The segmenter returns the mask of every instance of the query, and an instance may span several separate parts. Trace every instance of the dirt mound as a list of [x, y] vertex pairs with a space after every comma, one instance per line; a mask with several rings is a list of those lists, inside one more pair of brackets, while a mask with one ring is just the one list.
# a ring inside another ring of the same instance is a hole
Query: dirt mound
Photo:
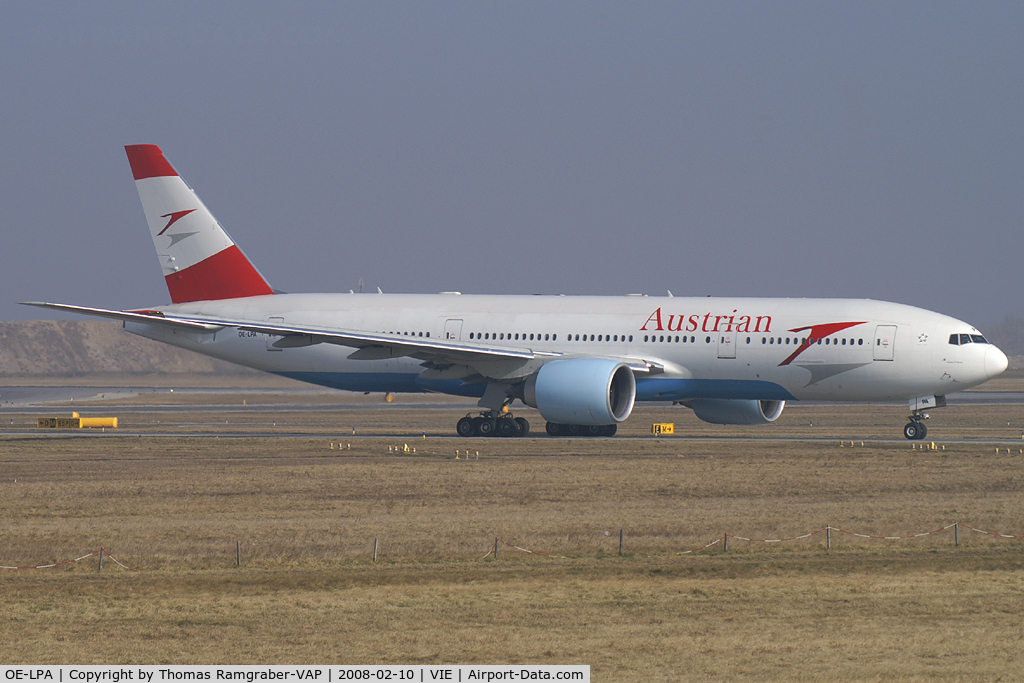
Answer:
[[118, 321], [42, 321], [0, 322], [0, 376], [60, 376], [102, 373], [150, 373], [249, 374], [251, 370], [127, 333]]

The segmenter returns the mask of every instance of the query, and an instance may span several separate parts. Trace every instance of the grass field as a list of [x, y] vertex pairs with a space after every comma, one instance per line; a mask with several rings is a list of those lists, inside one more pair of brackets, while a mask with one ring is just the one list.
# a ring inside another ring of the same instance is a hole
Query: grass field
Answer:
[[[704, 426], [683, 409], [641, 408], [614, 440], [447, 438], [460, 411], [443, 406], [349, 405], [343, 409], [238, 411], [267, 401], [252, 391], [183, 412], [196, 396], [148, 396], [90, 407], [87, 414], [118, 414], [123, 424], [118, 433], [14, 436], [31, 424], [32, 414], [5, 414], [9, 435], [0, 431], [0, 565], [37, 565], [77, 557], [102, 547], [137, 573], [107, 561], [98, 573], [96, 556], [61, 568], [0, 571], [0, 661], [14, 663], [590, 663], [595, 680], [1015, 680], [1024, 676], [1024, 549], [1019, 542], [960, 529], [957, 547], [951, 530], [908, 540], [869, 540], [832, 531], [829, 550], [823, 533], [798, 541], [767, 544], [730, 539], [698, 553], [684, 553], [728, 534], [758, 539], [789, 538], [831, 526], [873, 536], [906, 536], [959, 522], [994, 532], [1024, 535], [1024, 409], [1020, 406], [951, 407], [937, 412], [928, 427], [938, 450], [918, 451], [899, 437], [904, 415], [900, 407], [791, 407], [775, 426], [745, 429]], [[675, 421], [676, 437], [648, 437], [651, 422]], [[529, 554], [500, 543], [494, 558], [494, 538], [544, 554]], [[242, 428], [254, 438], [232, 438]]]

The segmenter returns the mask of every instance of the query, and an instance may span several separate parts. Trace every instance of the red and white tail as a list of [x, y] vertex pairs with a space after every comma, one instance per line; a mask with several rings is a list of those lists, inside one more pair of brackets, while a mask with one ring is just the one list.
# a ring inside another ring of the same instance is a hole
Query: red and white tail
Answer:
[[190, 187], [179, 176], [156, 145], [130, 145], [125, 148], [169, 292], [173, 303], [246, 297], [273, 294], [273, 291], [265, 279], [236, 245]]

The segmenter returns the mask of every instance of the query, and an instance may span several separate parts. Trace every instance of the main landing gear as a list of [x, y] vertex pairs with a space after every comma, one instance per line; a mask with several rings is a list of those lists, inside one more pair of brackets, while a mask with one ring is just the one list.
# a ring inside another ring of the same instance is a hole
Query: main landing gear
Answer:
[[[461, 437], [483, 436], [488, 437], [522, 437], [529, 434], [530, 426], [526, 419], [506, 414], [493, 415], [489, 412], [484, 412], [477, 415], [469, 414], [458, 421], [456, 427], [457, 434]], [[588, 426], [584, 425], [570, 425], [546, 422], [546, 431], [549, 436], [572, 437], [612, 437], [617, 431], [617, 425]]]
[[495, 415], [490, 412], [484, 412], [477, 416], [468, 415], [457, 422], [456, 429], [458, 435], [462, 437], [478, 436], [521, 437], [528, 435], [530, 428], [529, 422], [524, 418], [517, 418], [508, 413]]
[[927, 434], [927, 428], [923, 423], [924, 420], [929, 419], [929, 414], [915, 411], [909, 418], [910, 422], [903, 429], [904, 436], [909, 440], [923, 440]]
[[551, 436], [565, 436], [572, 437], [583, 436], [592, 437], [602, 436], [609, 437], [614, 435], [617, 430], [617, 424], [605, 425], [571, 425], [547, 422], [546, 427], [547, 434]]

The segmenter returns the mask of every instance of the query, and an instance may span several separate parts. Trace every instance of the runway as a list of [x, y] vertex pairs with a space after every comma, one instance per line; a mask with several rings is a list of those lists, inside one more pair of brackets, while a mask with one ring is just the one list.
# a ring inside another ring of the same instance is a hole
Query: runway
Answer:
[[[0, 436], [11, 438], [75, 439], [156, 439], [307, 440], [324, 442], [382, 440], [400, 443], [420, 441], [425, 434], [446, 453], [472, 444], [553, 442], [544, 432], [542, 419], [533, 409], [516, 411], [531, 421], [533, 432], [524, 439], [459, 438], [449, 429], [461, 415], [479, 410], [473, 400], [437, 395], [398, 395], [388, 404], [381, 395], [366, 396], [318, 388], [266, 388], [74, 387], [0, 386]], [[795, 402], [786, 407], [789, 424], [730, 428], [695, 422], [691, 411], [668, 404], [638, 404], [632, 417], [621, 425], [614, 442], [651, 441], [650, 422], [677, 421], [676, 434], [666, 438], [681, 443], [835, 443], [842, 438], [873, 445], [910, 445], [901, 435], [905, 406], [901, 403], [875, 404], [850, 404], [847, 412], [842, 404]], [[965, 429], [963, 417], [953, 426], [954, 413], [936, 409], [928, 441], [939, 437], [944, 444], [986, 444], [996, 447], [1020, 448], [1024, 429], [1011, 427], [1019, 420], [1017, 411], [1007, 408], [1024, 404], [1024, 391], [972, 391], [948, 395], [948, 406], [976, 410], [979, 429]], [[91, 416], [119, 416], [121, 427], [115, 430], [40, 430], [35, 427], [35, 417], [69, 416], [73, 410]], [[877, 415], [870, 424], [854, 418], [856, 413], [874, 409]], [[803, 426], [791, 424], [797, 410], [809, 420]], [[577, 437], [573, 443], [596, 443], [602, 439]], [[820, 422], [816, 416], [820, 407], [823, 416], [832, 411], [830, 419]]]
[[[91, 405], [99, 405], [106, 401], [139, 399], [130, 406], [133, 411], [154, 410], [167, 411], [196, 409], [200, 406], [211, 409], [245, 412], [261, 412], [285, 409], [294, 411], [321, 410], [327, 405], [336, 410], [366, 409], [373, 406], [408, 407], [418, 409], [449, 409], [464, 406], [475, 407], [475, 400], [455, 397], [420, 395], [410, 395], [420, 399], [429, 398], [429, 402], [411, 400], [409, 395], [396, 395], [394, 403], [386, 404], [381, 397], [376, 400], [345, 402], [346, 399], [361, 399], [362, 395], [315, 387], [307, 389], [269, 389], [136, 387], [77, 387], [11, 386], [0, 388], [0, 413], [29, 408], [40, 411], [66, 412], [68, 403], [87, 401]], [[1024, 404], [1024, 392], [1012, 391], [968, 391], [949, 394], [947, 398], [947, 405], [1015, 405]], [[173, 394], [177, 397], [194, 397], [203, 401], [200, 405], [170, 405], [158, 402], [145, 403], [147, 395], [166, 397]], [[279, 400], [243, 405], [236, 401], [220, 403], [208, 401], [218, 396], [227, 397], [261, 397]], [[817, 402], [790, 402], [789, 405], [824, 405]], [[901, 405], [894, 403], [873, 403], [865, 405]], [[668, 405], [666, 402], [637, 405]], [[309, 402], [300, 402], [303, 397], [309, 398]]]

